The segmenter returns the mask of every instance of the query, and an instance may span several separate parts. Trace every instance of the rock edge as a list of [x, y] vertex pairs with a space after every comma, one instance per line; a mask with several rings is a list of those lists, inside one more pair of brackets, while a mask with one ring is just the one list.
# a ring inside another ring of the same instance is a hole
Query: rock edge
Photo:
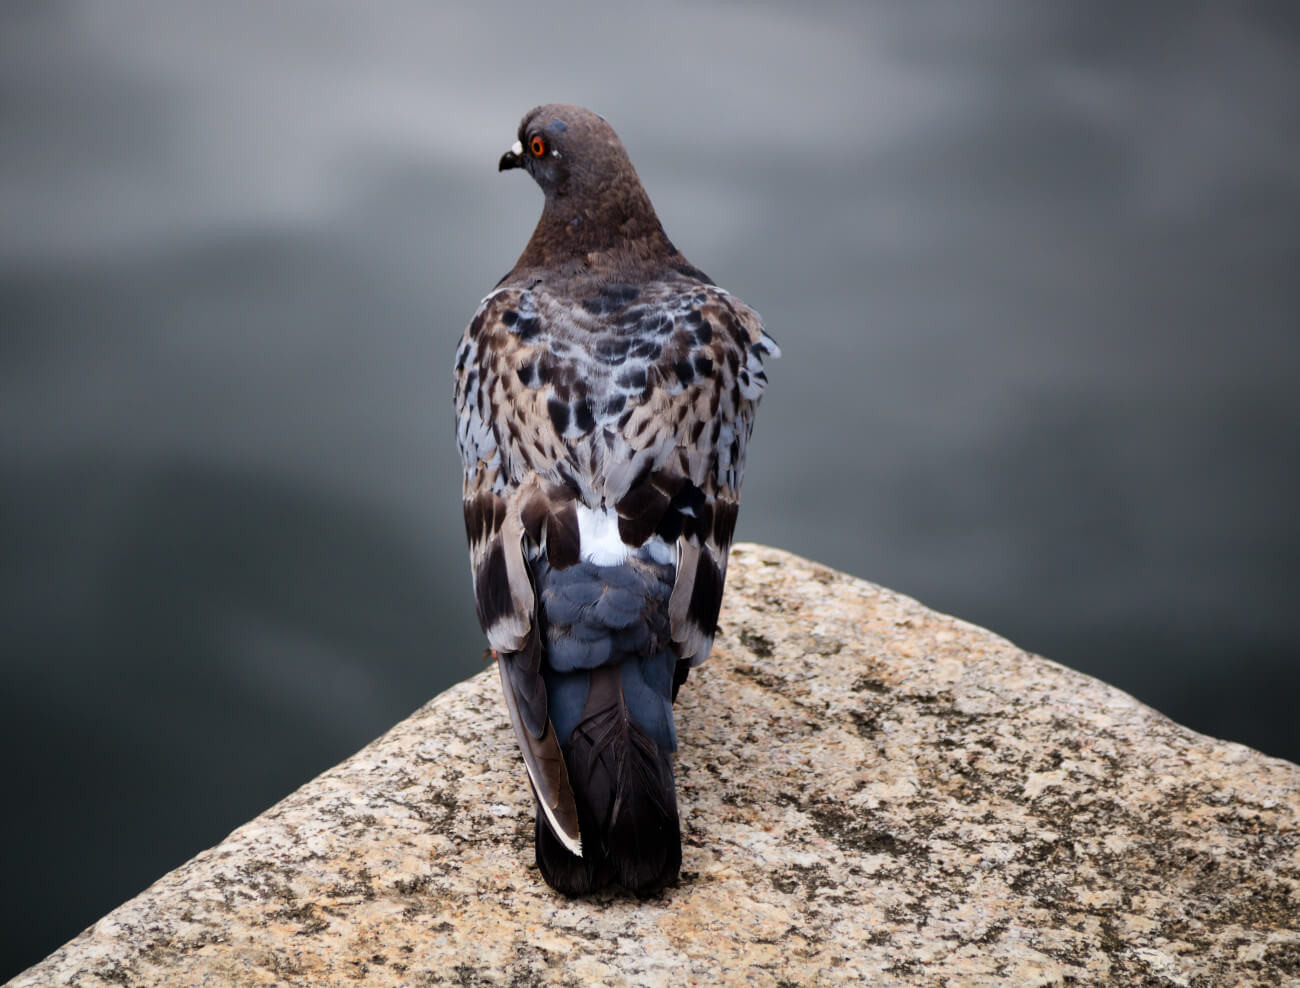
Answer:
[[543, 885], [531, 861], [532, 803], [492, 669], [443, 693], [378, 739], [118, 908], [9, 985], [531, 985], [830, 984], [919, 985], [1283, 985], [1300, 981], [1300, 767], [1183, 728], [1112, 687], [1028, 653], [983, 629], [929, 610], [911, 599], [777, 550], [743, 543], [733, 550], [719, 637], [711, 660], [692, 675], [679, 700], [678, 788], [685, 830], [681, 884], [647, 903], [612, 894], [585, 901], [561, 900]]

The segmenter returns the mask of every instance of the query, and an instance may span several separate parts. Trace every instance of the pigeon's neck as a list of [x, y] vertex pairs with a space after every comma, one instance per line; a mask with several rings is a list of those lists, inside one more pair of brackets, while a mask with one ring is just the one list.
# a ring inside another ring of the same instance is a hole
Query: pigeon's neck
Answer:
[[577, 266], [598, 274], [605, 269], [623, 279], [633, 272], [649, 272], [686, 263], [665, 233], [645, 192], [638, 183], [620, 193], [609, 190], [597, 200], [583, 202], [577, 197], [559, 195], [548, 196], [540, 219], [514, 270], [520, 272], [526, 269], [572, 269]]

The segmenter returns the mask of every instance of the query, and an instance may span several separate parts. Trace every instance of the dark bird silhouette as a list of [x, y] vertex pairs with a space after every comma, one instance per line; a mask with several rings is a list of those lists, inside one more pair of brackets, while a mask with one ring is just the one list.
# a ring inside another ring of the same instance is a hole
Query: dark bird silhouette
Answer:
[[668, 239], [618, 137], [603, 118], [581, 107], [555, 104], [535, 108], [522, 119], [516, 144], [500, 158], [499, 170], [524, 169], [546, 195], [541, 217], [521, 257], [474, 314], [455, 356], [457, 437], [464, 469], [463, 503], [479, 620], [497, 657], [505, 699], [537, 802], [536, 859], [544, 879], [559, 892], [577, 896], [616, 883], [643, 897], [658, 892], [678, 876], [682, 854], [672, 758], [676, 743], [672, 704], [691, 667], [707, 658], [714, 637], [755, 409], [766, 382], [761, 358], [780, 354], [756, 313], [689, 263]]

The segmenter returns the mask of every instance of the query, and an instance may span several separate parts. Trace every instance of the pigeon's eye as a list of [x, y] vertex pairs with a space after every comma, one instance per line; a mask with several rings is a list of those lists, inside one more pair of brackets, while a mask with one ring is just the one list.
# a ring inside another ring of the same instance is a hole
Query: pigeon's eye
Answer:
[[542, 157], [547, 151], [545, 142], [541, 136], [536, 135], [531, 138], [529, 145], [530, 152], [536, 157]]

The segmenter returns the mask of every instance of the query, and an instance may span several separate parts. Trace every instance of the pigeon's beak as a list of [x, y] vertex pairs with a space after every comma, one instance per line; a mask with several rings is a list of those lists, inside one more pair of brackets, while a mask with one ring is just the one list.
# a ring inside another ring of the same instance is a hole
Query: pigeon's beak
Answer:
[[503, 171], [514, 168], [522, 167], [523, 159], [523, 148], [521, 142], [517, 141], [499, 160], [498, 170]]

